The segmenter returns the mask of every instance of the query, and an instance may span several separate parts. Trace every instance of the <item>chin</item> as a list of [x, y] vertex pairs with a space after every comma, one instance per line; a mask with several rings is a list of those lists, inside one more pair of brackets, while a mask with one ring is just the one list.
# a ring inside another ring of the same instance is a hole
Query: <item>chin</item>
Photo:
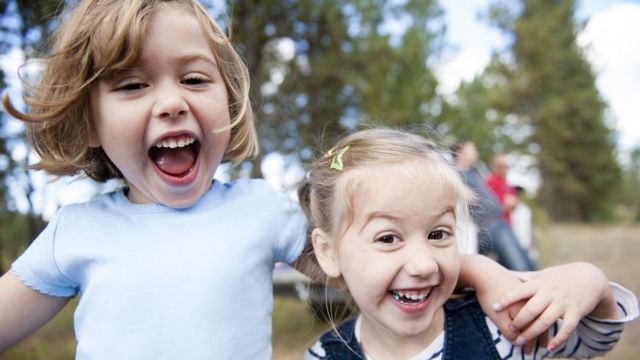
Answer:
[[431, 328], [434, 318], [433, 314], [420, 319], [412, 324], [406, 324], [400, 327], [395, 327], [394, 332], [398, 335], [404, 337], [412, 337], [419, 336], [423, 334]]

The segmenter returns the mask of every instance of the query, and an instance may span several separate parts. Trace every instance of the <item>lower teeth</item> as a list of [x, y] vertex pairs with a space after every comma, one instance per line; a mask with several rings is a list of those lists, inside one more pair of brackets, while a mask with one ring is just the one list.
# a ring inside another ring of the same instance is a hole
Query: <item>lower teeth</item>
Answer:
[[425, 299], [413, 299], [405, 297], [402, 297], [398, 294], [394, 292], [392, 292], [392, 296], [394, 299], [394, 300], [405, 303], [416, 303], [421, 301]]

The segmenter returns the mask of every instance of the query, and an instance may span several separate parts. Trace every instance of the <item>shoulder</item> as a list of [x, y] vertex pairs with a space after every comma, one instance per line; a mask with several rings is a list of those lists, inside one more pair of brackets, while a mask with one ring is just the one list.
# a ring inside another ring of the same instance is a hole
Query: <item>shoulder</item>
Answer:
[[333, 342], [337, 341], [342, 342], [350, 342], [354, 339], [356, 319], [354, 318], [345, 321], [337, 326], [335, 329], [331, 329], [322, 335], [319, 340], [324, 343], [327, 342]]
[[103, 212], [118, 206], [118, 202], [117, 199], [120, 193], [116, 192], [108, 192], [95, 196], [87, 201], [84, 202], [68, 204], [63, 206], [57, 210], [55, 217], [60, 218], [83, 216], [83, 217], [96, 215], [94, 214], [98, 212]]
[[305, 353], [304, 359], [347, 359], [364, 358], [361, 351], [355, 336], [355, 329], [356, 319], [350, 319], [338, 325], [335, 329], [331, 329], [325, 332]]
[[223, 196], [244, 197], [274, 197], [277, 195], [277, 191], [264, 179], [249, 179], [243, 178], [224, 183], [219, 183], [219, 190]]
[[284, 212], [297, 211], [298, 203], [291, 197], [287, 194], [276, 189], [264, 179], [240, 179], [225, 183], [217, 183], [216, 188], [223, 201], [228, 202], [232, 201], [240, 206], [250, 206], [253, 210], [262, 209], [265, 211], [271, 211], [275, 214]]

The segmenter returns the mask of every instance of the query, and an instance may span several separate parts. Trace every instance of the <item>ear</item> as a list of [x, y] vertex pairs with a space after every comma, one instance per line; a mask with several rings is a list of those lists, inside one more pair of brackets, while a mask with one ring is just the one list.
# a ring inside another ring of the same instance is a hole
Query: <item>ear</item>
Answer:
[[325, 232], [318, 228], [315, 228], [312, 232], [311, 237], [314, 253], [319, 264], [322, 269], [329, 277], [338, 278], [341, 274], [338, 264], [335, 258], [335, 249], [331, 240], [332, 240]]

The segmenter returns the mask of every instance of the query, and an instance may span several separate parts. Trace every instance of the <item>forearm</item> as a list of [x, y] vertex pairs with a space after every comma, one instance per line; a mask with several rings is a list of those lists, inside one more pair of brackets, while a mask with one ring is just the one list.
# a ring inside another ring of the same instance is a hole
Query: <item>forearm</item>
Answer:
[[619, 310], [612, 288], [605, 275], [596, 267], [590, 264], [584, 264], [591, 268], [595, 275], [601, 278], [602, 287], [601, 292], [601, 299], [588, 316], [600, 319], [608, 319], [613, 320], [620, 319], [623, 317]]
[[457, 284], [457, 288], [465, 288], [470, 287], [479, 290], [478, 287], [487, 282], [490, 275], [496, 272], [507, 272], [508, 270], [486, 256], [474, 254], [461, 255], [461, 266]]

